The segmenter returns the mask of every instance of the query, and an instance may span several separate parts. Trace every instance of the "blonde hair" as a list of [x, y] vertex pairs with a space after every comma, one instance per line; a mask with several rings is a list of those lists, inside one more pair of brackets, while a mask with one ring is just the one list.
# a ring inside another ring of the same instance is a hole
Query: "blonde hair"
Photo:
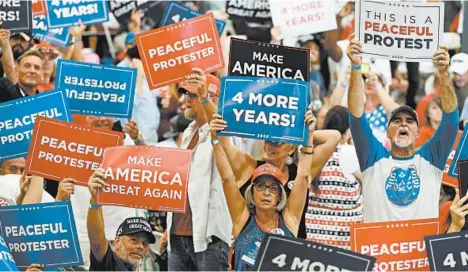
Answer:
[[[247, 188], [245, 192], [245, 199], [248, 207], [253, 213], [255, 210], [255, 204], [253, 200], [253, 183], [251, 183]], [[284, 209], [287, 203], [287, 197], [286, 192], [284, 188], [280, 183], [279, 186], [281, 188], [281, 192], [279, 202], [275, 209], [279, 212], [280, 212]]]

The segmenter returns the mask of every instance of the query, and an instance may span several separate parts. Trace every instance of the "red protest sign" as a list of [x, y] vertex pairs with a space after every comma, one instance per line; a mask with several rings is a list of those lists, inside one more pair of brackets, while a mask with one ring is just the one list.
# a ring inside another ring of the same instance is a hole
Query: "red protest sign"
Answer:
[[110, 186], [104, 189], [98, 193], [97, 202], [101, 204], [113, 205], [183, 213], [186, 207], [187, 185], [189, 174], [191, 158], [191, 150], [151, 147], [143, 147], [133, 146], [131, 147], [122, 147], [110, 148], [106, 150], [101, 168], [105, 170], [106, 181]]
[[192, 68], [198, 68], [202, 69], [206, 72], [210, 72], [224, 68], [224, 61], [215, 19], [211, 12], [204, 15], [156, 29], [135, 35], [136, 42], [143, 64], [146, 77], [150, 88], [153, 89], [183, 81], [184, 77], [191, 73]]
[[404, 221], [369, 223], [351, 225], [351, 241], [351, 250], [364, 254], [376, 257], [377, 261], [373, 271], [429, 271], [429, 265], [425, 247], [424, 236], [437, 235], [439, 231], [439, 225], [438, 218], [427, 219]]
[[45, 1], [43, 0], [32, 0], [32, 7], [33, 15], [46, 15]]
[[124, 134], [105, 129], [95, 128], [84, 125], [74, 124], [43, 117], [37, 117], [30, 146], [25, 171], [29, 174], [35, 175], [54, 180], [59, 181], [65, 178], [74, 178], [78, 183], [78, 185], [87, 186], [89, 178], [95, 169], [99, 168], [101, 162], [106, 148], [118, 146], [122, 145]]
[[443, 172], [442, 183], [448, 186], [455, 187], [453, 188], [458, 188], [459, 184], [459, 182], [457, 178], [451, 177], [448, 173], [451, 165], [456, 153], [457, 148], [459, 144], [463, 131], [459, 130], [456, 138], [453, 145], [452, 150], [448, 158]]

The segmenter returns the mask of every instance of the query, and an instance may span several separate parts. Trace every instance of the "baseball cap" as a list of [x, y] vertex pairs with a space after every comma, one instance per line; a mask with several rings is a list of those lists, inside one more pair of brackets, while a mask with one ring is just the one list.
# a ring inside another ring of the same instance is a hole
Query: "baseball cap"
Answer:
[[449, 71], [460, 75], [464, 75], [468, 70], [468, 54], [464, 53], [457, 53], [459, 54], [455, 54], [451, 59], [451, 61]]
[[[220, 80], [215, 76], [211, 74], [206, 74], [206, 82], [207, 90], [210, 95], [211, 96], [218, 97], [220, 92]], [[184, 81], [180, 85], [178, 91], [183, 93], [184, 92], [188, 92], [193, 94], [197, 94], [197, 92], [196, 87]]]
[[270, 176], [276, 179], [280, 184], [284, 186], [286, 182], [282, 173], [281, 170], [273, 165], [267, 163], [260, 166], [255, 169], [253, 173], [251, 181], [254, 182], [258, 178], [262, 176]]
[[149, 243], [154, 244], [156, 240], [152, 232], [151, 226], [144, 218], [140, 217], [129, 217], [131, 218], [126, 218], [121, 224], [118, 229], [116, 233], [116, 236], [130, 235], [138, 233], [143, 233], [147, 235]]
[[391, 113], [390, 118], [387, 125], [388, 125], [395, 119], [398, 114], [402, 113], [406, 113], [412, 116], [416, 121], [418, 126], [420, 125], [419, 119], [416, 112], [410, 107], [406, 105], [404, 105], [394, 109]]

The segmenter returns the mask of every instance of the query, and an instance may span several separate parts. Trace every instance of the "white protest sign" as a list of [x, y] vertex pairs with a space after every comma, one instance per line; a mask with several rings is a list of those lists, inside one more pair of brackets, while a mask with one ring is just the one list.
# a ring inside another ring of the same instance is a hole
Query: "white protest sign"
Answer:
[[302, 35], [316, 33], [336, 29], [335, 5], [335, 1], [317, 0], [314, 1], [310, 0], [303, 1], [305, 0], [282, 1], [274, 0], [270, 2], [270, 9], [274, 25], [281, 28], [281, 38], [296, 37]]
[[356, 37], [361, 43], [362, 49], [362, 53], [370, 57], [401, 61], [411, 62], [432, 61], [432, 55], [440, 48], [444, 27], [444, 3], [399, 2], [389, 2], [385, 1], [381, 2], [361, 0], [356, 2], [355, 16], [356, 20], [355, 29]]

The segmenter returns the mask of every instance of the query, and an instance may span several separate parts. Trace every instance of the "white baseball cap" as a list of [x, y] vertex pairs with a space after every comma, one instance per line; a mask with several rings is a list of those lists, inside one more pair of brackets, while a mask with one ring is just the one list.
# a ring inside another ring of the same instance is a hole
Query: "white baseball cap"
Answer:
[[451, 61], [449, 71], [460, 75], [464, 75], [468, 70], [468, 54], [464, 53], [458, 53], [451, 58]]

